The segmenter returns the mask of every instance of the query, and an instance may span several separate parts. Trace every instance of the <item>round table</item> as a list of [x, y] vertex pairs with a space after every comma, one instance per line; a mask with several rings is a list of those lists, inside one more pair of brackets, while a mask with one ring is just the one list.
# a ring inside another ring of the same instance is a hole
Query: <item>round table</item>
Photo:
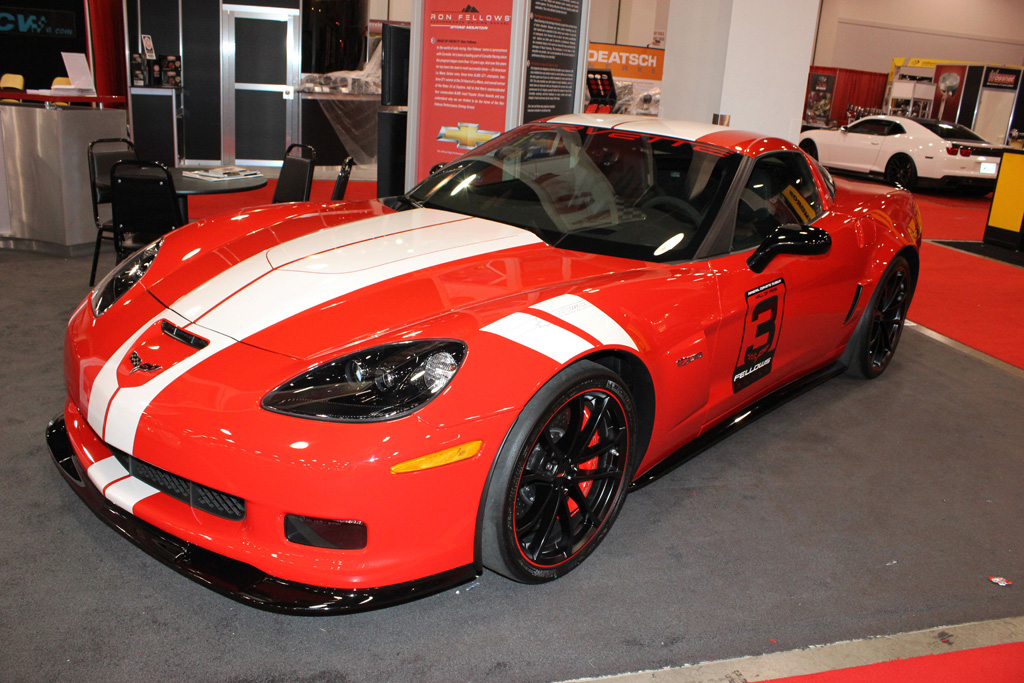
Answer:
[[205, 179], [192, 177], [183, 175], [187, 171], [205, 170], [197, 167], [175, 167], [169, 169], [180, 204], [183, 219], [188, 222], [187, 198], [191, 195], [218, 194], [241, 192], [258, 189], [267, 186], [267, 178], [261, 174], [254, 176], [247, 176], [223, 179]]

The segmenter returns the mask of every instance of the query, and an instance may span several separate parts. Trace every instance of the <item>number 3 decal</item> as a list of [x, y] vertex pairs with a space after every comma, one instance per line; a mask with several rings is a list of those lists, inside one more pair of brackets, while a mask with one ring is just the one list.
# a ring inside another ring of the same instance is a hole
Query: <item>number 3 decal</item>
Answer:
[[743, 337], [733, 379], [733, 393], [739, 392], [770, 373], [773, 359], [780, 335], [785, 295], [785, 284], [782, 279], [778, 279], [746, 292], [747, 311], [745, 320]]

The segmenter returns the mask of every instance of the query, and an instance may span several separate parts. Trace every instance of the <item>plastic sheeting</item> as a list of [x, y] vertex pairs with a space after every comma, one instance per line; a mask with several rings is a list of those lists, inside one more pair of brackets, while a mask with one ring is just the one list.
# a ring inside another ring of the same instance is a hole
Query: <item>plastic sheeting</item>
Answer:
[[383, 108], [380, 103], [381, 81], [381, 49], [379, 45], [363, 68], [357, 71], [340, 71], [323, 74], [304, 74], [300, 88], [300, 98], [316, 99], [348, 153], [359, 166], [375, 165], [377, 150], [377, 112]]
[[377, 112], [382, 109], [379, 95], [353, 95], [322, 93], [303, 93], [301, 97], [316, 99], [348, 153], [359, 166], [376, 165], [377, 145]]

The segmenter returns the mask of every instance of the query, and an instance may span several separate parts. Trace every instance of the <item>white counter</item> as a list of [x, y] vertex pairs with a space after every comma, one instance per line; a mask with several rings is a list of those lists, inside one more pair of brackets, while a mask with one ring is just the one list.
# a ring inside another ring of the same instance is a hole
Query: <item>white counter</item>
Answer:
[[0, 109], [0, 247], [37, 250], [67, 254], [84, 251], [73, 247], [95, 243], [96, 231], [91, 205], [87, 149], [92, 140], [108, 137], [127, 137], [126, 114], [125, 110], [78, 107], [52, 108], [20, 104], [1, 104]]

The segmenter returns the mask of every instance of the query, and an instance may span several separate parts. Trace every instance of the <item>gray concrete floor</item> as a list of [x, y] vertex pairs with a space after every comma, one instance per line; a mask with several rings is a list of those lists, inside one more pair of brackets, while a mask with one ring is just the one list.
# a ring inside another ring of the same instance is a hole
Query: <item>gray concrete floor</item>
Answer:
[[[61, 353], [63, 324], [88, 290], [89, 256], [70, 259], [0, 250], [0, 545], [0, 680], [377, 681], [553, 681], [679, 666], [962, 623], [1024, 616], [1023, 496], [1024, 378], [908, 328], [895, 362], [883, 377], [871, 383], [841, 376], [800, 397], [634, 495], [600, 549], [580, 569], [552, 584], [525, 587], [488, 572], [474, 583], [409, 604], [371, 613], [324, 619], [279, 616], [244, 607], [186, 580], [133, 547], [94, 517], [65, 485], [48, 457], [42, 430], [63, 404]], [[1012, 578], [1017, 585], [1001, 589], [987, 579], [994, 574]]]

